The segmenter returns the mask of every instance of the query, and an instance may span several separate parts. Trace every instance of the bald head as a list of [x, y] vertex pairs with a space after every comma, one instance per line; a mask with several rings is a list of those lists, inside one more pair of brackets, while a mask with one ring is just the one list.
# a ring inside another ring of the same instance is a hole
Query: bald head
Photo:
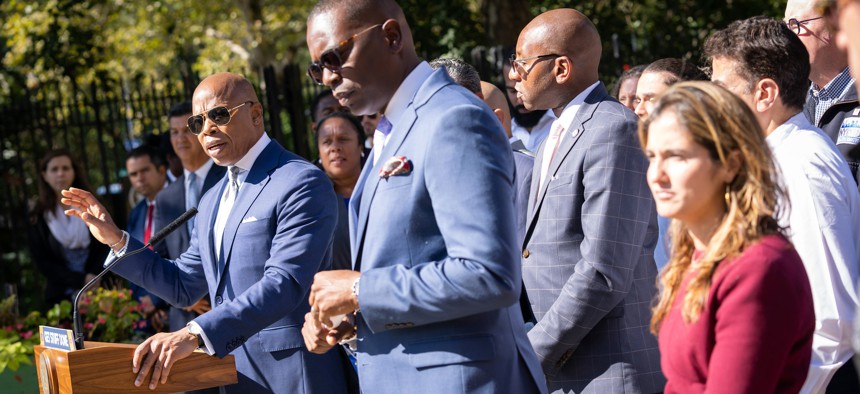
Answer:
[[337, 15], [338, 23], [351, 27], [361, 26], [365, 24], [370, 25], [377, 23], [381, 23], [388, 19], [393, 19], [405, 24], [405, 15], [399, 5], [393, 0], [321, 0], [314, 7], [309, 15], [308, 21], [312, 20], [318, 16], [328, 14]]
[[503, 92], [497, 86], [485, 81], [480, 81], [481, 91], [484, 101], [494, 112], [502, 124], [508, 138], [512, 138], [510, 109]]
[[[230, 103], [237, 103], [236, 105], [246, 101], [259, 102], [257, 96], [252, 84], [242, 76], [237, 74], [224, 72], [210, 75], [202, 81], [195, 90], [194, 94], [195, 102], [199, 94], [200, 96], [211, 96], [218, 97]], [[195, 113], [199, 113], [201, 109], [195, 108]]]
[[574, 9], [556, 9], [541, 14], [532, 20], [524, 29], [521, 34], [521, 39], [525, 38], [530, 42], [539, 44], [547, 51], [544, 53], [553, 53], [568, 56], [573, 60], [578, 72], [596, 81], [600, 59], [602, 52], [602, 46], [599, 34], [595, 26], [585, 15]]
[[[250, 82], [240, 75], [229, 73], [218, 73], [205, 78], [195, 90], [192, 101], [193, 113], [201, 116], [202, 130], [197, 136], [207, 155], [213, 159], [216, 164], [225, 166], [234, 164], [242, 158], [260, 138], [264, 132], [262, 109], [254, 89]], [[209, 115], [209, 111], [219, 107], [226, 108], [229, 113], [229, 121], [216, 123]]]

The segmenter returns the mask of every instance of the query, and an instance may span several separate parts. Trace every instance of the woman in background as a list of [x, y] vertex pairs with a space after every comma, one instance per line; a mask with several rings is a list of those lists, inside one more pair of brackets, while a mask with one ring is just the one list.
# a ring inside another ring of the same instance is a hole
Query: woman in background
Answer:
[[41, 161], [39, 167], [38, 185], [39, 195], [30, 213], [29, 246], [33, 262], [46, 279], [45, 300], [48, 308], [65, 299], [70, 301], [77, 291], [100, 271], [108, 252], [108, 248], [93, 239], [85, 224], [81, 221], [65, 215], [64, 211], [70, 208], [60, 203], [60, 191], [72, 187], [91, 190], [84, 177], [84, 173], [69, 151], [62, 148], [48, 152]]
[[359, 119], [347, 113], [341, 112], [335, 112], [321, 118], [316, 125], [315, 131], [320, 163], [322, 168], [331, 181], [335, 192], [344, 202], [338, 206], [338, 224], [335, 230], [333, 244], [332, 269], [352, 269], [349, 235], [347, 206], [357, 182], [364, 162], [364, 130]]
[[774, 218], [778, 197], [784, 193], [779, 186], [771, 156], [755, 117], [745, 104], [727, 90], [707, 82], [687, 82], [674, 85], [659, 98], [647, 119], [640, 124], [640, 139], [650, 163], [647, 175], [658, 213], [670, 219], [671, 258], [660, 279], [661, 294], [652, 314], [651, 329], [659, 338], [662, 370], [667, 378], [666, 393], [797, 393], [803, 385], [810, 361], [812, 338], [815, 323], [810, 285], [802, 262]]

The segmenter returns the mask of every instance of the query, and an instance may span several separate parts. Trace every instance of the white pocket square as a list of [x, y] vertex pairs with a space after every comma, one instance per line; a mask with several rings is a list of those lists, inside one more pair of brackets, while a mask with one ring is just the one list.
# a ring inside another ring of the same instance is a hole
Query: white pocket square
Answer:
[[241, 223], [242, 224], [254, 222], [258, 220], [260, 220], [253, 216], [251, 216], [243, 219]]

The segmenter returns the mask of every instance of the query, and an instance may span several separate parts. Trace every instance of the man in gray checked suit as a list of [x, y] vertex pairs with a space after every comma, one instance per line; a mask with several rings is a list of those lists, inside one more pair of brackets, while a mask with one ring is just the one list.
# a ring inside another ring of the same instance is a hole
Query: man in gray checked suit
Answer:
[[558, 118], [536, 155], [522, 253], [523, 279], [538, 322], [528, 335], [541, 363], [550, 391], [560, 393], [652, 393], [661, 391], [666, 381], [661, 372], [657, 342], [649, 331], [650, 303], [656, 293], [655, 282], [657, 273], [652, 254], [657, 240], [656, 210], [646, 180], [647, 161], [642, 152], [636, 134], [637, 119], [633, 113], [610, 97], [597, 76], [602, 44], [598, 33], [589, 19], [573, 9], [557, 9], [540, 15], [530, 22], [520, 34], [510, 76], [527, 109], [552, 109]]

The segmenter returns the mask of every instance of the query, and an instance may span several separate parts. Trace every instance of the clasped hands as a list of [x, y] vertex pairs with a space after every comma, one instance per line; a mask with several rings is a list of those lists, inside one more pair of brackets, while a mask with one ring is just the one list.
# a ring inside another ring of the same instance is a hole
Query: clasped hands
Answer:
[[[305, 322], [302, 329], [302, 334], [307, 348], [311, 353], [323, 354], [338, 344], [341, 340], [354, 334], [353, 312], [359, 308], [358, 299], [353, 293], [353, 283], [361, 276], [359, 272], [349, 270], [322, 271], [315, 275], [309, 298], [311, 311], [305, 315]], [[335, 322], [339, 323], [336, 327], [332, 327]]]

